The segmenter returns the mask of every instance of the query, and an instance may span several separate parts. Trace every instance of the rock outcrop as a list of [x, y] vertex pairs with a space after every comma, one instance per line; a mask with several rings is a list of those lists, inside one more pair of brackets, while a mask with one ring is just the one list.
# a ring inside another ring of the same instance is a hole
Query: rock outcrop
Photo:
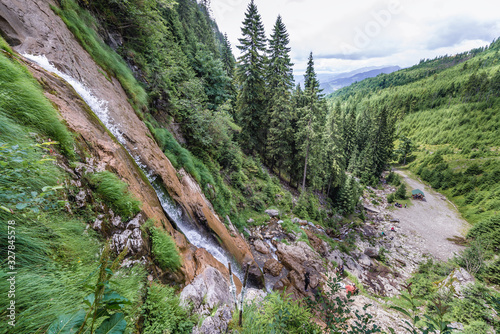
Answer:
[[468, 271], [463, 268], [459, 268], [453, 270], [448, 276], [447, 278], [442, 281], [439, 285], [439, 291], [445, 293], [452, 291], [453, 295], [461, 299], [465, 298], [464, 297], [463, 291], [475, 283], [475, 279]]
[[193, 311], [202, 316], [207, 316], [201, 325], [193, 329], [193, 333], [225, 333], [229, 322], [232, 318], [232, 312], [235, 307], [235, 296], [231, 295], [229, 286], [229, 282], [223, 274], [218, 270], [212, 267], [207, 267], [203, 272], [199, 274], [193, 282], [185, 287], [180, 295], [181, 303], [186, 306], [190, 305], [193, 307]]

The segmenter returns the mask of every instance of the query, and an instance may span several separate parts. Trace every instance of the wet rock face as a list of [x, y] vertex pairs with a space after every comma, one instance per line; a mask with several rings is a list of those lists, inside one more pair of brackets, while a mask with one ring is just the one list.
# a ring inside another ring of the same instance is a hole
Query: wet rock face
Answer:
[[[58, 108], [69, 129], [78, 134], [80, 139], [89, 150], [93, 158], [108, 170], [113, 170], [123, 180], [129, 184], [129, 189], [143, 204], [142, 209], [146, 217], [155, 220], [159, 227], [163, 226], [172, 235], [176, 234], [167, 219], [152, 187], [146, 182], [127, 150], [140, 160], [147, 168], [160, 178], [173, 199], [178, 202], [189, 216], [193, 217], [216, 233], [222, 241], [224, 246], [236, 259], [242, 265], [252, 262], [252, 279], [262, 282], [262, 273], [256, 264], [247, 244], [238, 234], [230, 235], [194, 180], [188, 175], [179, 180], [177, 172], [155, 142], [146, 126], [138, 117], [128, 101], [128, 97], [118, 81], [114, 78], [110, 81], [100, 73], [100, 69], [77, 41], [61, 19], [51, 9], [49, 5], [59, 5], [53, 0], [1, 0], [0, 5], [0, 29], [19, 53], [43, 55], [60, 70], [86, 85], [97, 99], [107, 101], [108, 115], [117, 129], [123, 136], [123, 141], [121, 146], [95, 118], [71, 87], [60, 79], [34, 65], [30, 65], [30, 70], [37, 80], [45, 82], [46, 95]], [[188, 282], [195, 277], [195, 265], [191, 263], [195, 249], [186, 246], [183, 253], [184, 261], [182, 270]], [[129, 234], [115, 237], [119, 249], [131, 239]], [[95, 221], [96, 228], [102, 227], [102, 222]], [[182, 238], [174, 238], [182, 243]], [[140, 246], [131, 240], [132, 245]]]

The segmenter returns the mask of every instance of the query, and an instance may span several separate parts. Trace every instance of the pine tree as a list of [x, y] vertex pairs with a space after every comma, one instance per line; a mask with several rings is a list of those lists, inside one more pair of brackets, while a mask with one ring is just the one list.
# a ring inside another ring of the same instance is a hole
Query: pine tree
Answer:
[[291, 126], [292, 118], [292, 97], [291, 92], [293, 88], [293, 72], [291, 60], [289, 54], [291, 49], [288, 47], [289, 41], [288, 33], [280, 15], [278, 15], [269, 44], [267, 75], [269, 102], [268, 100], [269, 120], [269, 126], [267, 142], [267, 155], [270, 161], [271, 167], [278, 164], [278, 170], [280, 177], [282, 168], [286, 171], [291, 164], [290, 158], [292, 153], [293, 139], [293, 130]]
[[[297, 142], [300, 143], [299, 151], [304, 163], [302, 182], [302, 190], [305, 190], [307, 177], [311, 180], [312, 185], [317, 188], [320, 186], [322, 174], [324, 171], [323, 167], [324, 157], [326, 153], [324, 142], [324, 128], [326, 112], [326, 106], [321, 94], [320, 85], [315, 73], [313, 55], [311, 51], [305, 76], [305, 91], [304, 93], [306, 106], [297, 111], [299, 115], [298, 127], [296, 135]], [[308, 175], [308, 167], [309, 169], [309, 178]]]
[[344, 145], [345, 147], [342, 123], [343, 120], [340, 102], [337, 102], [333, 110], [329, 115], [327, 119], [327, 144], [326, 169], [328, 181], [327, 188], [327, 196], [329, 196], [331, 188], [338, 188], [341, 184], [346, 166], [344, 154]]
[[235, 60], [232, 52], [231, 45], [231, 44], [228, 38], [227, 34], [224, 34], [224, 39], [221, 54], [221, 59], [223, 63], [224, 67], [224, 69], [229, 77], [233, 78], [234, 74], [235, 64]]
[[266, 43], [265, 35], [261, 17], [253, 0], [248, 5], [243, 24], [242, 31], [243, 37], [239, 39], [240, 45], [238, 47], [243, 54], [238, 58], [239, 62], [238, 67], [238, 78], [240, 89], [237, 104], [239, 122], [242, 127], [241, 136], [241, 140], [246, 146], [249, 151], [260, 151], [261, 155], [265, 147], [267, 117], [265, 106], [265, 83], [264, 74]]
[[197, 49], [193, 63], [193, 67], [196, 72], [198, 77], [202, 78], [206, 96], [208, 99], [208, 109], [215, 110], [224, 103], [231, 97], [232, 90], [231, 89], [231, 80], [224, 69], [224, 65], [221, 60], [215, 58], [209, 50], [203, 44], [198, 44]]

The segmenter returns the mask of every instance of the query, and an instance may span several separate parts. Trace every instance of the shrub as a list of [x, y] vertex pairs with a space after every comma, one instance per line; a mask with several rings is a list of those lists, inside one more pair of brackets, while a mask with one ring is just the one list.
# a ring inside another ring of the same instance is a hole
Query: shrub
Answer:
[[496, 250], [500, 249], [500, 215], [496, 215], [486, 220], [480, 222], [474, 226], [470, 229], [467, 235], [468, 238], [481, 239], [490, 245], [490, 249]]
[[303, 306], [297, 301], [291, 299], [289, 295], [273, 292], [266, 297], [262, 303], [254, 304], [244, 309], [243, 322], [243, 327], [241, 333], [245, 334], [262, 333], [277, 333], [304, 334], [308, 333], [313, 334], [317, 334], [321, 333], [320, 328], [312, 321], [313, 315], [309, 308]]
[[124, 221], [133, 217], [139, 213], [141, 204], [128, 190], [127, 184], [119, 179], [116, 175], [108, 171], [104, 171], [88, 175], [87, 178], [91, 186], [99, 197], [117, 214], [121, 216]]
[[397, 190], [395, 193], [395, 197], [398, 199], [404, 200], [407, 199], [406, 189], [406, 185], [403, 183]]
[[189, 315], [188, 311], [181, 306], [179, 299], [176, 295], [172, 287], [164, 286], [153, 282], [148, 289], [146, 300], [142, 307], [142, 312], [144, 316], [144, 324], [142, 333], [147, 334], [159, 334], [170, 333], [187, 334], [191, 333], [193, 327], [196, 320]]
[[462, 334], [468, 334], [487, 333], [491, 333], [491, 327], [486, 323], [482, 321], [478, 320], [474, 321], [472, 321], [469, 325], [465, 326], [462, 332]]
[[172, 237], [165, 232], [154, 227], [150, 229], [152, 244], [152, 252], [154, 256], [156, 261], [163, 270], [169, 269], [175, 271], [181, 267], [181, 258], [179, 254], [174, 241]]
[[395, 201], [395, 195], [396, 194], [392, 193], [388, 195], [387, 199], [388, 203], [394, 203]]

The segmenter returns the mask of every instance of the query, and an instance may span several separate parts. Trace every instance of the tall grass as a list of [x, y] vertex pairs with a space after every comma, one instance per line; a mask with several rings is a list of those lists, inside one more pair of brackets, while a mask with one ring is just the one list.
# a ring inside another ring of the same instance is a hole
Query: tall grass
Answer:
[[152, 252], [155, 258], [155, 259], [162, 269], [169, 269], [175, 271], [180, 268], [182, 264], [180, 256], [173, 238], [164, 231], [162, 231], [154, 227], [153, 226], [150, 230], [152, 241]]
[[[2, 54], [0, 54], [0, 112], [2, 119], [28, 126], [22, 130], [28, 132], [32, 131], [37, 132], [54, 140], [59, 142], [61, 149], [67, 157], [74, 157], [73, 145], [74, 143], [72, 136], [60, 119], [58, 113], [51, 104], [44, 96], [41, 88], [29, 73], [25, 69]], [[4, 124], [0, 125], [0, 129], [5, 130], [10, 127]], [[14, 128], [6, 131], [18, 131], [20, 128]]]
[[4, 40], [2, 36], [0, 36], [0, 49], [7, 52], [11, 54], [13, 54], [13, 52], [9, 44]]
[[103, 42], [96, 32], [96, 23], [94, 18], [85, 10], [79, 7], [77, 3], [72, 0], [62, 0], [60, 9], [55, 7], [51, 7], [62, 19], [83, 47], [92, 57], [96, 62], [100, 66], [109, 74], [115, 76], [119, 81], [126, 92], [133, 101], [137, 108], [140, 109], [147, 107], [147, 95], [144, 89], [134, 77], [132, 72], [122, 58], [113, 50]]
[[116, 175], [108, 171], [105, 171], [87, 175], [88, 180], [95, 192], [105, 203], [109, 205], [114, 212], [122, 217], [122, 220], [127, 220], [133, 217], [139, 213], [141, 204], [128, 190], [127, 184], [119, 179]]

